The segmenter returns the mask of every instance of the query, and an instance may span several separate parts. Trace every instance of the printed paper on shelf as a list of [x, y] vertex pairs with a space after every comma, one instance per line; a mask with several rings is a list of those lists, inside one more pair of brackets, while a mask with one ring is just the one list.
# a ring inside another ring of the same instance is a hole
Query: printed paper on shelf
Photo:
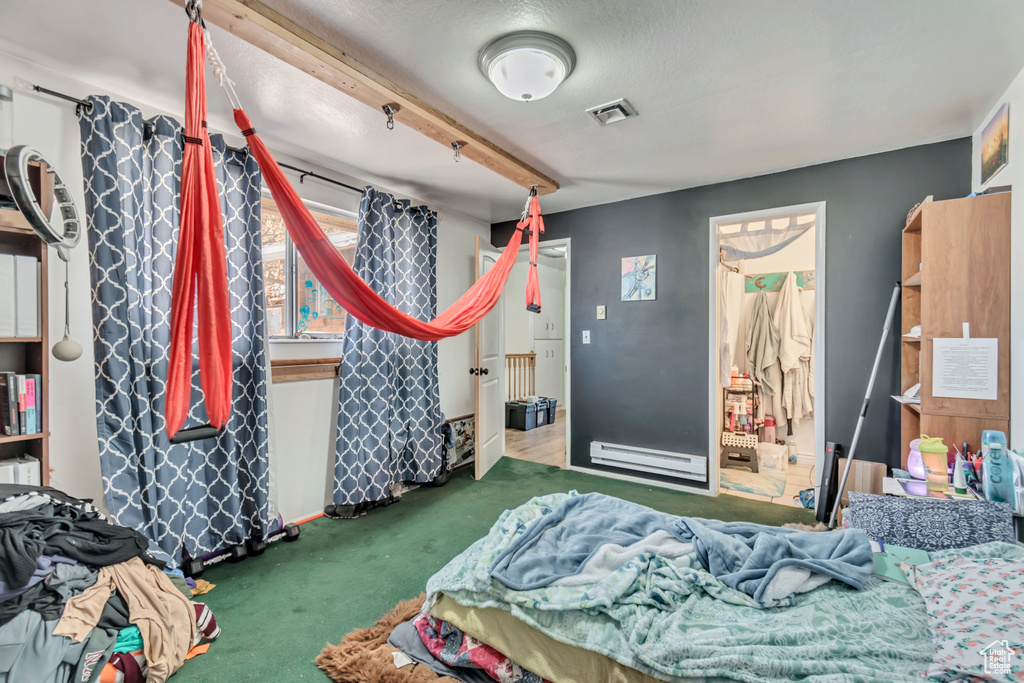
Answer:
[[15, 336], [15, 313], [16, 309], [15, 280], [15, 258], [13, 254], [0, 254], [0, 338], [10, 338]]
[[40, 464], [37, 458], [28, 456], [17, 459], [17, 479], [16, 484], [38, 486], [41, 484], [40, 477]]
[[39, 335], [39, 286], [40, 270], [39, 263], [34, 257], [17, 255], [15, 259], [15, 287], [16, 305], [15, 316], [16, 328], [14, 337], [35, 337]]

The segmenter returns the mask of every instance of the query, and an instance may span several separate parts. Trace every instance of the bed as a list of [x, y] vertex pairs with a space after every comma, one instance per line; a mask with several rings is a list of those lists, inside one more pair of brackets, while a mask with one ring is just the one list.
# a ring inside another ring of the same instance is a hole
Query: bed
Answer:
[[[1024, 596], [1018, 584], [1024, 574], [1024, 549], [1004, 543], [932, 553], [936, 574], [920, 577], [918, 587], [863, 574], [863, 550], [872, 557], [865, 535], [857, 529], [823, 534], [777, 530], [788, 549], [749, 572], [758, 544], [740, 567], [724, 567], [720, 549], [702, 542], [704, 531], [655, 543], [628, 543], [654, 529], [661, 531], [685, 520], [697, 528], [714, 527], [713, 521], [678, 518], [599, 494], [541, 496], [501, 515], [488, 534], [454, 559], [428, 581], [426, 612], [455, 626], [550, 681], [610, 681], [623, 682], [734, 680], [747, 681], [920, 681], [925, 674], [941, 676], [957, 668], [958, 662], [941, 663], [934, 642], [935, 616], [925, 603], [951, 591], [941, 562], [983, 563], [990, 562], [1000, 573], [1011, 565], [1019, 582], [1006, 591], [1010, 604], [990, 628], [1024, 640], [1020, 611]], [[589, 498], [581, 516], [583, 527], [566, 524], [565, 508], [580, 504], [575, 498]], [[637, 513], [645, 523], [623, 535], [623, 518]], [[1004, 680], [1024, 680], [1024, 670], [1017, 666]], [[611, 506], [605, 519], [599, 518], [605, 505]], [[780, 563], [791, 570], [766, 569]]]

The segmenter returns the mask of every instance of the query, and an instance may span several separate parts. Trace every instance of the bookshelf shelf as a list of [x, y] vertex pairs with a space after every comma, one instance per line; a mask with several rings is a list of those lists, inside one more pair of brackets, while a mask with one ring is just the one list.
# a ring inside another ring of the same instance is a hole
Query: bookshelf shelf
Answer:
[[40, 433], [35, 434], [12, 436], [0, 436], [0, 444], [16, 442], [38, 440], [44, 438], [44, 434]]
[[[11, 436], [0, 436], [0, 461], [27, 456], [35, 457], [40, 462], [40, 478], [43, 485], [49, 485], [49, 412], [48, 408], [49, 388], [48, 298], [47, 277], [48, 246], [36, 235], [20, 212], [16, 209], [0, 208], [0, 253], [34, 257], [39, 263], [39, 282], [38, 287], [40, 322], [40, 335], [35, 337], [0, 337], [0, 372], [11, 372], [19, 374], [35, 374], [41, 376], [41, 395], [40, 408], [42, 413], [41, 430], [34, 434]], [[0, 187], [4, 187], [6, 183], [2, 171], [4, 157], [0, 155]], [[39, 197], [39, 189], [33, 179], [34, 189]]]

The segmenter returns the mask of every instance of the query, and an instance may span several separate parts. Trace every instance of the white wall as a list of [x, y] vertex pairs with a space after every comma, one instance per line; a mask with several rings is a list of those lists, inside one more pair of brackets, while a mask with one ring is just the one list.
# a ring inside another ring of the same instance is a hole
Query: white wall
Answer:
[[[1004, 94], [994, 103], [990, 112], [979, 122], [973, 137], [972, 166], [972, 190], [979, 192], [990, 186], [1013, 185], [1015, 190], [1011, 199], [1011, 242], [1010, 246], [1011, 276], [1011, 292], [1016, 293], [1010, 296], [1011, 315], [1010, 336], [1011, 343], [1010, 358], [1010, 429], [1011, 447], [1018, 449], [1024, 448], [1024, 434], [1021, 429], [1024, 424], [1024, 296], [1018, 295], [1024, 282], [1024, 272], [1020, 269], [1024, 261], [1024, 70], [1011, 83]], [[983, 130], [997, 110], [1006, 102], [1010, 102], [1009, 113], [1010, 118], [1009, 129], [1010, 139], [1007, 165], [993, 176], [985, 185], [981, 184], [981, 138]], [[1018, 177], [1022, 177], [1022, 183], [1015, 182]]]
[[[71, 333], [84, 347], [83, 357], [73, 363], [62, 363], [51, 358], [48, 391], [51, 420], [50, 459], [52, 485], [80, 497], [92, 498], [105, 508], [98, 456], [94, 387], [91, 307], [87, 244], [85, 238], [71, 257]], [[320, 380], [272, 385], [272, 469], [276, 482], [278, 511], [289, 521], [317, 514], [329, 500], [333, 474], [333, 447], [336, 425], [337, 380]], [[78, 124], [73, 105], [50, 97], [15, 91], [15, 143], [33, 146], [50, 159], [72, 192], [80, 212], [85, 212]], [[473, 283], [475, 236], [489, 240], [490, 224], [435, 206], [438, 211], [438, 312], [454, 302]], [[448, 417], [473, 411], [473, 384], [467, 369], [473, 365], [474, 339], [472, 331], [439, 343], [440, 406]], [[122, 93], [110, 93], [0, 52], [0, 83], [13, 84], [15, 76], [66, 93], [106, 94], [140, 106], [147, 117], [161, 112]], [[313, 180], [296, 186], [303, 198], [354, 212], [358, 207], [358, 194]], [[64, 271], [52, 250], [49, 275], [49, 320], [51, 344], [59, 339], [63, 326]], [[270, 351], [271, 358], [329, 357], [341, 355], [340, 342], [273, 342]], [[280, 160], [336, 177], [331, 172], [300, 160], [279, 156]], [[342, 178], [346, 182], [360, 187], [358, 179]], [[238, 144], [237, 137], [228, 136], [230, 144]]]

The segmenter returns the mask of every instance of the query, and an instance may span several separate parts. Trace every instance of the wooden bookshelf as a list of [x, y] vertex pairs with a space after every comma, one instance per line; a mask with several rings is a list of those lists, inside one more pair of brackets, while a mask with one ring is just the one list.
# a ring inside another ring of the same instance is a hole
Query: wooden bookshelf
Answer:
[[[942, 438], [947, 445], [966, 443], [977, 449], [983, 429], [997, 429], [1009, 435], [1010, 289], [1010, 193], [990, 195], [922, 204], [903, 230], [902, 254], [901, 393], [920, 382], [921, 405], [901, 404], [901, 456], [905, 470], [910, 441], [923, 434]], [[998, 338], [998, 395], [993, 401], [936, 397], [932, 395], [933, 339], [962, 336], [964, 322], [969, 323], [972, 338]], [[916, 324], [922, 326], [920, 339], [905, 337]]]
[[[39, 459], [42, 485], [49, 485], [49, 387], [48, 298], [47, 275], [48, 246], [38, 237], [19, 210], [0, 208], [0, 253], [34, 256], [40, 263], [39, 303], [40, 309], [40, 336], [25, 338], [0, 338], [0, 371], [13, 372], [20, 374], [39, 374], [42, 378], [42, 386], [36, 389], [41, 392], [42, 432], [37, 434], [14, 436], [0, 436], [0, 459], [9, 459], [28, 455]], [[6, 192], [6, 180], [0, 171], [0, 194]], [[0, 169], [4, 157], [0, 156]]]

